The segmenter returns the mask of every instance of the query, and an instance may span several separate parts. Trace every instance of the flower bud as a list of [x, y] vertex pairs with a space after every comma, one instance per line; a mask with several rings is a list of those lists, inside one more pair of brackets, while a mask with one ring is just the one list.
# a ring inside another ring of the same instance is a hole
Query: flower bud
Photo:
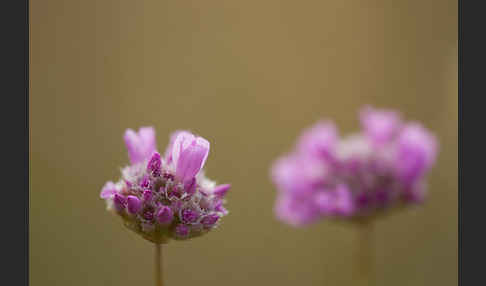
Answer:
[[206, 227], [211, 227], [216, 224], [220, 217], [216, 214], [208, 214], [210, 215], [206, 215], [201, 221], [202, 224]]
[[116, 210], [119, 212], [125, 209], [126, 205], [126, 198], [123, 196], [117, 193], [115, 193], [113, 200], [114, 205]]
[[162, 206], [158, 211], [156, 215], [156, 219], [158, 223], [162, 225], [166, 225], [171, 223], [173, 219], [173, 213], [171, 209], [167, 206]]
[[136, 197], [132, 195], [131, 195], [127, 197], [127, 209], [128, 213], [133, 214], [135, 214], [139, 212], [142, 206], [142, 204], [140, 200]]

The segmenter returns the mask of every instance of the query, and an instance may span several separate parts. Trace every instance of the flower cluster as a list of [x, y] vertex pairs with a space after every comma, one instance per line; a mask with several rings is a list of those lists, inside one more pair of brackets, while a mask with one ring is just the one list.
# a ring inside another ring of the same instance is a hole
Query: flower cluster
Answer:
[[112, 211], [121, 216], [126, 226], [146, 239], [155, 243], [166, 243], [170, 238], [180, 240], [199, 236], [209, 231], [217, 226], [221, 217], [225, 216], [228, 212], [224, 207], [224, 197], [231, 185], [217, 185], [206, 177], [202, 170], [209, 153], [209, 142], [186, 131], [177, 131], [172, 134], [169, 145], [163, 157], [156, 151], [155, 130], [150, 127], [141, 127], [138, 134], [129, 128], [125, 133], [124, 138], [131, 164], [122, 169], [122, 179], [116, 183], [107, 182], [102, 189], [100, 197], [106, 200], [108, 210]]
[[415, 122], [403, 122], [399, 113], [389, 110], [379, 110], [367, 106], [360, 111], [362, 131], [344, 138], [339, 138], [335, 125], [328, 121], [321, 121], [303, 132], [298, 141], [293, 152], [277, 160], [273, 165], [271, 175], [278, 192], [275, 209], [276, 216], [281, 220], [294, 226], [306, 225], [322, 218], [361, 220], [407, 205], [423, 202], [426, 189], [424, 177], [434, 163], [437, 155], [438, 144], [435, 137], [420, 124]]

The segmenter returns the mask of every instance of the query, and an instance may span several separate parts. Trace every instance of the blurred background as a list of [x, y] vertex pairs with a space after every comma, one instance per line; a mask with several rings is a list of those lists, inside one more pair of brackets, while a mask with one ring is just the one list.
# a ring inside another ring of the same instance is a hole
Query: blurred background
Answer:
[[30, 5], [31, 28], [30, 75], [31, 176], [30, 201], [30, 285], [153, 285], [153, 245], [123, 227], [120, 219], [105, 211], [105, 202], [99, 198], [100, 189], [107, 180], [117, 180], [128, 159], [122, 138], [125, 129], [153, 125], [156, 129], [159, 149], [164, 151], [170, 132], [176, 129], [189, 129], [208, 139], [212, 145], [206, 168], [209, 178], [233, 185], [227, 204], [230, 212], [219, 229], [193, 241], [169, 243], [164, 249], [166, 285], [355, 285], [350, 274], [357, 245], [357, 232], [353, 228], [325, 221], [303, 229], [294, 229], [274, 219], [273, 206], [276, 192], [269, 179], [269, 166], [276, 157], [290, 149], [300, 131], [320, 118], [331, 118], [339, 126], [341, 134], [358, 130], [357, 110], [365, 104], [401, 110], [406, 119], [420, 120], [439, 137], [441, 148], [437, 164], [430, 174], [429, 200], [425, 206], [404, 211], [377, 221], [374, 235], [377, 285], [457, 285], [457, 147], [457, 1], [431, 0], [248, 1], [100, 0], [31, 0]]

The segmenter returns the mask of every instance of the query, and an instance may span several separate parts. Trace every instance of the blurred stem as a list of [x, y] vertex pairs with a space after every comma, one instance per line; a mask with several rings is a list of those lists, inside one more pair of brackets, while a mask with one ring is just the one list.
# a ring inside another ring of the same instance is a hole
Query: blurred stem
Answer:
[[162, 258], [163, 260], [162, 253], [162, 244], [156, 243], [155, 244], [155, 282], [155, 286], [163, 286], [163, 269]]
[[374, 256], [373, 224], [371, 220], [365, 220], [358, 223], [358, 245], [355, 270], [356, 272], [357, 280], [360, 282], [359, 285], [368, 286], [375, 286], [375, 281]]

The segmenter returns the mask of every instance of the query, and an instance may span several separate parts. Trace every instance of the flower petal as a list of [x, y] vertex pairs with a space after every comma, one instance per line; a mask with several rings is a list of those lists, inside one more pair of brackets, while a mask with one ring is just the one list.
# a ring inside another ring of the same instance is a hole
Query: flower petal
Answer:
[[412, 123], [405, 126], [399, 137], [398, 142], [396, 163], [398, 174], [402, 181], [408, 184], [413, 184], [417, 179], [422, 177], [435, 161], [438, 149], [438, 144], [436, 138], [425, 129], [424, 127], [417, 123]]
[[302, 195], [312, 193], [324, 182], [328, 171], [326, 165], [314, 157], [299, 155], [301, 154], [291, 154], [291, 155], [279, 158], [274, 164], [271, 171], [272, 180], [281, 192], [283, 192]]
[[195, 139], [195, 136], [191, 133], [187, 131], [180, 131], [176, 133], [172, 136], [175, 136], [174, 142], [172, 144], [171, 156], [168, 157], [168, 161], [170, 160], [173, 164], [177, 164], [179, 157], [181, 152], [187, 148]]
[[127, 129], [124, 136], [125, 143], [128, 151], [130, 162], [133, 164], [135, 164], [149, 159], [152, 154], [156, 149], [155, 130], [151, 127], [141, 127], [137, 133], [131, 129]]
[[170, 136], [169, 144], [166, 149], [164, 155], [165, 161], [168, 165], [169, 164], [173, 161], [173, 147], [176, 139], [180, 133], [186, 133], [190, 134], [190, 132], [182, 130], [175, 130]]
[[301, 153], [320, 158], [327, 159], [332, 159], [333, 149], [336, 143], [338, 136], [336, 128], [334, 124], [330, 122], [321, 121], [311, 127], [305, 130], [300, 137], [297, 144], [297, 150]]
[[353, 214], [355, 209], [355, 208], [352, 195], [350, 190], [349, 190], [348, 186], [342, 184], [338, 186], [335, 192], [336, 197], [335, 206], [335, 210], [337, 214], [345, 216], [349, 216]]
[[360, 118], [361, 124], [366, 134], [371, 140], [374, 144], [381, 145], [389, 142], [396, 134], [401, 124], [401, 118], [399, 113], [390, 110], [380, 109], [375, 109], [369, 106], [365, 106], [360, 113]]
[[103, 187], [100, 193], [100, 196], [102, 199], [106, 199], [112, 197], [117, 191], [116, 185], [111, 181], [108, 181]]
[[211, 214], [207, 215], [203, 218], [202, 218], [201, 222], [204, 227], [209, 228], [215, 225], [216, 223], [220, 218], [220, 216], [216, 214]]
[[176, 178], [184, 182], [195, 177], [202, 168], [209, 153], [209, 142], [201, 137], [196, 137], [190, 133], [180, 132], [173, 145], [172, 159], [176, 168]]

